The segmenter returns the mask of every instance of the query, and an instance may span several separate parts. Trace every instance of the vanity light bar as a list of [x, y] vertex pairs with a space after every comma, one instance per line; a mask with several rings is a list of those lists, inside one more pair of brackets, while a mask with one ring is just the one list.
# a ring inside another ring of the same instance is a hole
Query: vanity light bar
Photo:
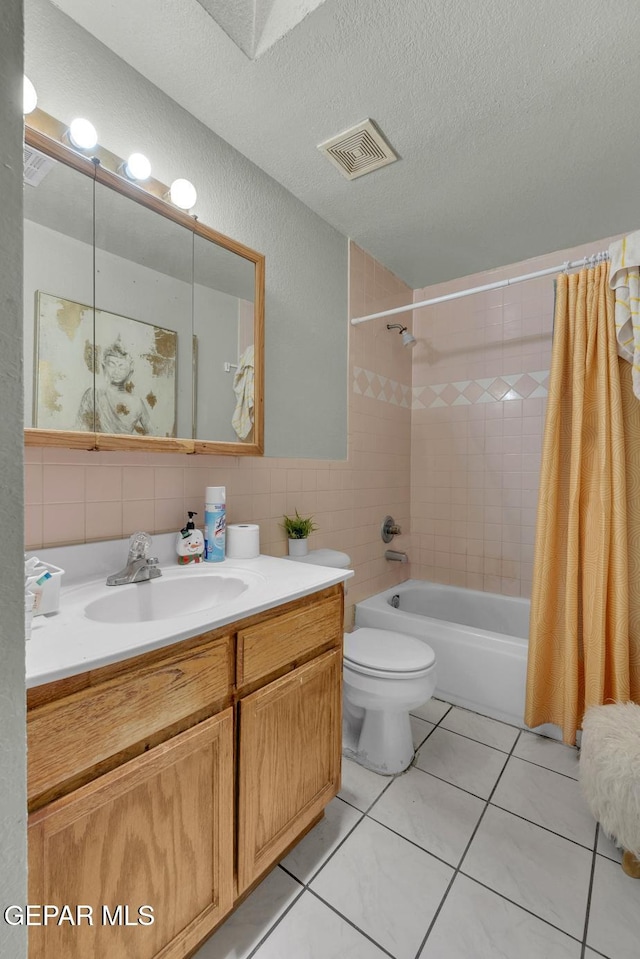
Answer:
[[[36, 107], [28, 116], [27, 125], [42, 134], [67, 146], [71, 143], [73, 147], [81, 152], [90, 150], [92, 157], [96, 158], [102, 167], [119, 176], [124, 176], [142, 190], [183, 210], [188, 211], [195, 205], [197, 198], [196, 188], [188, 180], [180, 179], [175, 181], [169, 186], [150, 176], [151, 166], [146, 157], [141, 153], [131, 154], [127, 161], [97, 143], [97, 134], [93, 146], [88, 146], [88, 140], [84, 140], [80, 133], [80, 140], [75, 142], [75, 127], [72, 135], [72, 130], [56, 118]], [[188, 184], [191, 193], [182, 201], [190, 200], [189, 206], [182, 204], [171, 198], [170, 192], [176, 183]], [[95, 131], [92, 124], [85, 119], [82, 124], [88, 124]], [[147, 166], [142, 165], [142, 160], [146, 161]], [[146, 177], [141, 175], [148, 169]]]

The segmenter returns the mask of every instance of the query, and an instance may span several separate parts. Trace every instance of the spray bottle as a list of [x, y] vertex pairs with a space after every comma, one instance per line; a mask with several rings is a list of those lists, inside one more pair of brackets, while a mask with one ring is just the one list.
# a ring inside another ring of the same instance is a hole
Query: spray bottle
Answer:
[[205, 528], [204, 532], [205, 542], [204, 560], [208, 562], [219, 562], [225, 560], [226, 507], [225, 509], [226, 492], [225, 487], [207, 487], [206, 492], [205, 517]]

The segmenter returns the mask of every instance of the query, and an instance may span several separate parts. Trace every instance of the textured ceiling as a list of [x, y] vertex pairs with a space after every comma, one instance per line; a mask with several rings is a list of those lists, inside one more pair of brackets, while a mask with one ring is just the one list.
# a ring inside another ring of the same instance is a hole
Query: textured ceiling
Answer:
[[[56, 0], [56, 5], [338, 229], [348, 235], [414, 288], [640, 227], [637, 102], [640, 85], [640, 8], [637, 0], [536, 0], [327, 0], [318, 7], [312, 0], [258, 0], [266, 48], [248, 47], [259, 59], [250, 59], [204, 8], [225, 7], [224, 0]], [[352, 182], [346, 181], [317, 150], [316, 145], [367, 117], [375, 119], [400, 157], [401, 161]], [[227, 0], [229, 10], [245, 8], [238, 21], [248, 44], [247, 2]]]

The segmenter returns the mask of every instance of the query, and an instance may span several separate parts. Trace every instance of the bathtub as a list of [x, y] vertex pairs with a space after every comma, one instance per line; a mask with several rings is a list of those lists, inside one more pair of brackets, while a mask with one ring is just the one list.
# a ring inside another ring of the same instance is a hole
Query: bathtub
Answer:
[[[437, 686], [434, 695], [451, 703], [499, 720], [523, 727], [530, 601], [526, 599], [516, 598], [415, 580], [408, 581], [357, 603], [355, 609], [355, 625], [383, 628], [409, 634], [428, 643], [436, 655]], [[554, 736], [554, 727], [539, 727], [539, 731]], [[398, 596], [399, 608], [393, 608], [392, 598]]]

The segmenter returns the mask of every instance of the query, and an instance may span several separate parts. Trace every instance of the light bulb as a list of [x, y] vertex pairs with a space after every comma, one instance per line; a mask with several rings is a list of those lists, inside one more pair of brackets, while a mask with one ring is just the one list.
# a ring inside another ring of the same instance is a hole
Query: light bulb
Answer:
[[37, 102], [37, 94], [34, 85], [25, 74], [23, 77], [23, 115], [30, 114], [36, 108]]
[[151, 165], [147, 157], [140, 153], [132, 153], [129, 157], [124, 166], [124, 170], [125, 174], [129, 179], [139, 181], [145, 180], [149, 178], [151, 171]]
[[75, 147], [85, 150], [93, 148], [97, 143], [98, 138], [96, 129], [90, 121], [82, 118], [76, 118], [71, 123], [68, 132], [69, 139]]
[[180, 178], [173, 181], [170, 187], [169, 196], [172, 203], [178, 207], [185, 210], [189, 210], [195, 205], [197, 198], [197, 193], [193, 184], [189, 181], [185, 179]]

